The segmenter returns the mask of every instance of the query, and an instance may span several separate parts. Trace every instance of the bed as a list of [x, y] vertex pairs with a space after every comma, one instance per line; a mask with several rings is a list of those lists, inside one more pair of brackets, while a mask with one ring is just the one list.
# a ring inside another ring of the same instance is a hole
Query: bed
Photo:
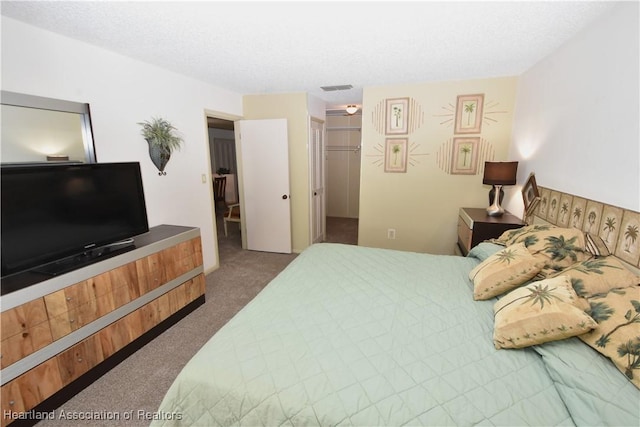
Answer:
[[[609, 358], [581, 338], [560, 328], [568, 337], [537, 344], [498, 349], [495, 308], [509, 293], [479, 299], [474, 275], [515, 243], [505, 240], [481, 243], [466, 257], [424, 254], [327, 243], [314, 244], [302, 253], [257, 296], [209, 340], [184, 368], [168, 391], [151, 425], [156, 426], [268, 425], [319, 426], [349, 425], [366, 426], [432, 425], [640, 425], [640, 389]], [[523, 283], [529, 284], [552, 278], [564, 269], [547, 263], [547, 276], [540, 276], [544, 269]], [[634, 297], [640, 288], [637, 282], [627, 289]], [[580, 324], [592, 333], [596, 325]], [[631, 333], [640, 333], [636, 322]]]

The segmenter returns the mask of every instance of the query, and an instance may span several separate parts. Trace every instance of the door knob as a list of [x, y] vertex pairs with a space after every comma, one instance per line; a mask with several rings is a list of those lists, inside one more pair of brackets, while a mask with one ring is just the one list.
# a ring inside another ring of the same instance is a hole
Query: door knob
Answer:
[[289, 197], [285, 194], [285, 195], [282, 196], [282, 199], [285, 200]]

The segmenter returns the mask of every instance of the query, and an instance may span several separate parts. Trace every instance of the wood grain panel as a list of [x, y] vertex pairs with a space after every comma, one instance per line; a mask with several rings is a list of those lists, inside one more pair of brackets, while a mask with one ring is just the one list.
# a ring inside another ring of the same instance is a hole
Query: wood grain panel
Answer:
[[92, 368], [104, 360], [104, 356], [98, 335], [93, 335], [64, 351], [57, 356], [58, 367], [63, 385], [67, 385]]

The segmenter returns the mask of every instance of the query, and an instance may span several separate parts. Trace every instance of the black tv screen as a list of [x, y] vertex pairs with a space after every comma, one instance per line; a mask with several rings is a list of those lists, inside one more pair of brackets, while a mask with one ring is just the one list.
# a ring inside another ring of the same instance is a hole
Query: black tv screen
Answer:
[[139, 163], [123, 163], [71, 164], [22, 166], [3, 166], [1, 178], [1, 253], [2, 277], [14, 274], [129, 238], [149, 231]]

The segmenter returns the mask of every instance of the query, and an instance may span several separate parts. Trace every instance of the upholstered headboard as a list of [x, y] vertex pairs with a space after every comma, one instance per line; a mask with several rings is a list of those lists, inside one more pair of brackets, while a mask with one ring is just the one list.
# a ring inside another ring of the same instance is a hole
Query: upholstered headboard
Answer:
[[633, 267], [636, 272], [640, 265], [640, 213], [630, 210], [543, 187], [538, 187], [540, 194], [540, 201], [531, 215], [524, 218], [528, 224], [543, 222], [550, 223], [562, 227], [574, 227], [601, 237], [612, 254]]

